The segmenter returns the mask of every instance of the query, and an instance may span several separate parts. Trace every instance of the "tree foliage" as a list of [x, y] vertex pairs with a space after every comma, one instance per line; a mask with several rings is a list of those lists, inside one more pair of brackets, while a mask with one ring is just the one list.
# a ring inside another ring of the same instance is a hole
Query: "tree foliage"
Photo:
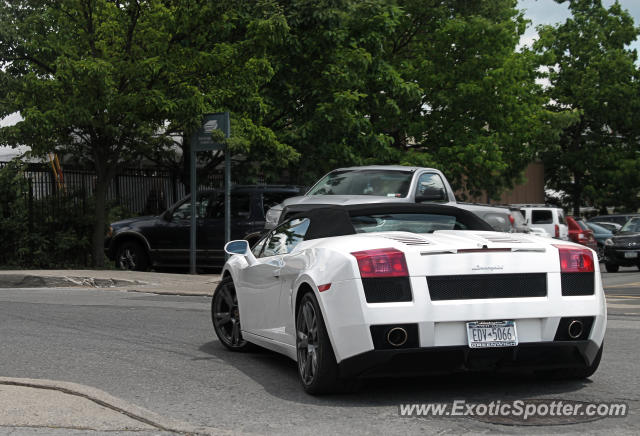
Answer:
[[309, 182], [325, 171], [343, 165], [399, 163], [413, 165], [435, 166], [444, 170], [458, 188], [465, 187], [471, 192], [487, 191], [490, 196], [496, 196], [515, 181], [533, 157], [537, 141], [549, 134], [539, 89], [535, 82], [536, 58], [530, 53], [518, 53], [515, 49], [527, 23], [516, 9], [516, 0], [484, 1], [370, 0], [366, 1], [326, 0], [316, 2], [290, 0], [281, 1], [290, 29], [284, 44], [274, 56], [275, 75], [264, 91], [270, 108], [267, 123], [282, 141], [296, 147], [303, 159], [291, 170], [298, 181]]
[[97, 175], [94, 191], [96, 206], [93, 234], [93, 256], [97, 265], [102, 265], [105, 228], [105, 203], [106, 191], [119, 166], [144, 154], [150, 155], [167, 147], [169, 137], [160, 133], [182, 132], [198, 125], [202, 113], [223, 109], [234, 109], [235, 132], [286, 162], [296, 153], [262, 127], [260, 120], [265, 114], [257, 91], [273, 74], [264, 56], [264, 46], [286, 29], [277, 9], [270, 10], [268, 2], [251, 3], [228, 1], [213, 2], [193, 0], [162, 1], [158, 0], [63, 0], [52, 2], [41, 0], [17, 0], [0, 3], [0, 62], [3, 68], [0, 78], [2, 86], [0, 116], [19, 111], [24, 119], [16, 125], [0, 129], [0, 143], [4, 145], [29, 145], [36, 155], [55, 151], [70, 154], [93, 165]]
[[567, 194], [574, 214], [578, 214], [580, 206], [587, 203], [600, 207], [622, 205], [635, 210], [640, 204], [637, 195], [640, 184], [638, 136], [638, 107], [639, 103], [638, 71], [635, 65], [636, 53], [626, 47], [637, 37], [639, 32], [628, 13], [616, 2], [608, 9], [603, 7], [600, 0], [571, 0], [568, 5], [572, 15], [563, 25], [540, 27], [540, 38], [534, 47], [544, 58], [549, 85], [546, 91], [548, 109], [570, 120], [557, 141], [550, 144], [542, 153], [549, 187]]

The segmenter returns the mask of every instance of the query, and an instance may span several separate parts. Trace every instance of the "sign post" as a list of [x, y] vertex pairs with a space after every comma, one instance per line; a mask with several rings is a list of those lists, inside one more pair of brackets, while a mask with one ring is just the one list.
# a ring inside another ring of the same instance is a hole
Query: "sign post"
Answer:
[[230, 210], [231, 158], [228, 149], [222, 144], [214, 142], [212, 135], [213, 130], [220, 130], [228, 139], [230, 135], [230, 121], [229, 112], [205, 114], [203, 118], [203, 126], [191, 134], [190, 141], [191, 148], [190, 157], [191, 212], [190, 229], [190, 274], [196, 274], [196, 254], [197, 250], [196, 238], [197, 218], [196, 203], [198, 199], [197, 190], [196, 163], [197, 152], [206, 151], [224, 150], [225, 158], [225, 170], [224, 179], [225, 201], [224, 225], [225, 229], [225, 243], [230, 241]]

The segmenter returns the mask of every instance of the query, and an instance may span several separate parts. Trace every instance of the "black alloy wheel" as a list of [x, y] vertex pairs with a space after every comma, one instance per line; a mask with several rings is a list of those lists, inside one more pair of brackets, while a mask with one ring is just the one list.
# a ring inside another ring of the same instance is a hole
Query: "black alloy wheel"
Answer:
[[229, 276], [221, 281], [214, 292], [212, 300], [212, 321], [216, 334], [221, 342], [229, 349], [235, 351], [240, 351], [246, 349], [248, 344], [242, 337], [238, 302], [234, 284]]
[[338, 367], [336, 359], [317, 300], [313, 292], [309, 291], [303, 295], [297, 310], [296, 323], [296, 335], [297, 363], [299, 379], [305, 391], [311, 394], [320, 394], [340, 391], [344, 389], [349, 389], [351, 385], [348, 380], [339, 380], [338, 375]]

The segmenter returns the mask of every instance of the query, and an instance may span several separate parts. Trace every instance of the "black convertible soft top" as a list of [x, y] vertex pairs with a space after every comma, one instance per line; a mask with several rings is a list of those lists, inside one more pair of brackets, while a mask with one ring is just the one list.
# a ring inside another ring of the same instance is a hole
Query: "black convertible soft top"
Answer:
[[302, 218], [310, 218], [310, 225], [305, 236], [305, 240], [336, 236], [352, 235], [356, 233], [351, 220], [353, 216], [388, 214], [430, 214], [452, 216], [468, 230], [495, 231], [489, 224], [471, 212], [452, 206], [436, 204], [392, 203], [374, 203], [342, 206], [336, 205], [316, 204], [293, 205], [284, 208], [281, 216], [287, 221], [291, 219]]

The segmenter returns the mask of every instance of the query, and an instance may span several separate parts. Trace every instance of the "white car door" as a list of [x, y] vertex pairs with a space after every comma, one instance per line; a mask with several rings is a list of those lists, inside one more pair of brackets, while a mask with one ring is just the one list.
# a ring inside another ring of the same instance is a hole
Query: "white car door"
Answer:
[[300, 236], [300, 231], [308, 228], [308, 219], [302, 220], [297, 219], [287, 222], [274, 229], [265, 240], [259, 253], [255, 264], [245, 268], [240, 275], [241, 286], [243, 291], [241, 297], [239, 294], [242, 329], [251, 333], [280, 342], [285, 342], [285, 320], [282, 315], [280, 298], [281, 298], [282, 281], [281, 272], [285, 262], [283, 258], [303, 239], [304, 233]]

